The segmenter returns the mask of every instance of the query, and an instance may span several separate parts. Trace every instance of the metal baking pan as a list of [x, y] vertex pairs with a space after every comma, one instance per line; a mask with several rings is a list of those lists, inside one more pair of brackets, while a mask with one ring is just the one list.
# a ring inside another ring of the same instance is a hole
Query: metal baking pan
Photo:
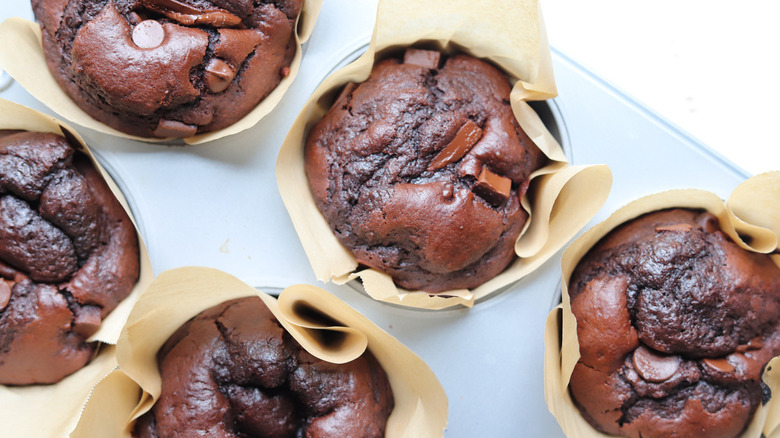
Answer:
[[[546, 315], [560, 297], [560, 252], [533, 274], [513, 285], [510, 289], [469, 309], [426, 312], [404, 309], [376, 302], [351, 287], [317, 283], [278, 192], [274, 171], [279, 146], [309, 95], [332, 70], [359, 53], [368, 42], [373, 28], [376, 1], [329, 0], [324, 3], [313, 34], [306, 46], [300, 73], [279, 106], [253, 129], [208, 144], [188, 147], [171, 147], [119, 139], [85, 129], [78, 130], [127, 196], [148, 247], [155, 272], [192, 264], [219, 268], [267, 291], [298, 283], [318, 284], [329, 290], [377, 323], [422, 357], [434, 370], [447, 392], [450, 408], [446, 437], [555, 437], [563, 435], [546, 406], [543, 394], [543, 334]], [[590, 225], [607, 217], [615, 208], [644, 195], [674, 188], [701, 188], [725, 197], [748, 175], [707, 148], [553, 49], [553, 60], [559, 95], [552, 105], [539, 107], [559, 126], [559, 135], [573, 164], [608, 163], [615, 179], [610, 197]], [[52, 113], [15, 83], [0, 93], [3, 97], [48, 113]], [[12, 16], [33, 17], [28, 2], [11, 2], [0, 10], [0, 21]]]

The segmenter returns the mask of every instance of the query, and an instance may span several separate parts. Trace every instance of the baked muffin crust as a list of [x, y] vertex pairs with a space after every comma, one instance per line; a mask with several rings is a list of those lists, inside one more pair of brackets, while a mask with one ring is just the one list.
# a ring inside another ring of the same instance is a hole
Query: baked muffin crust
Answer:
[[519, 203], [527, 188], [530, 174], [544, 162], [543, 155], [522, 130], [513, 115], [509, 101], [510, 85], [506, 77], [490, 64], [466, 55], [455, 55], [442, 61], [438, 52], [409, 49], [404, 60], [392, 58], [378, 62], [366, 82], [346, 86], [328, 113], [310, 132], [305, 148], [305, 167], [315, 202], [340, 242], [351, 251], [359, 263], [390, 274], [398, 285], [407, 289], [434, 292], [478, 286], [502, 271], [515, 259], [514, 244], [528, 216]]

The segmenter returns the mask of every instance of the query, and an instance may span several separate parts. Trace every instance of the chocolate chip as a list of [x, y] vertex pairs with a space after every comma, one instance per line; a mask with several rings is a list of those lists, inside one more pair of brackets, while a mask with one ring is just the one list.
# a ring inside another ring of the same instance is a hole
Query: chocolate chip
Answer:
[[200, 10], [189, 5], [176, 0], [143, 0], [143, 5], [149, 9], [162, 14], [171, 19], [181, 24], [189, 26], [196, 25], [208, 25], [216, 27], [233, 27], [241, 24], [241, 18], [225, 10], [216, 8], [207, 10]]
[[680, 223], [682, 224], [676, 224], [664, 225], [655, 227], [655, 232], [688, 232], [692, 230], [693, 226], [690, 224]]
[[702, 362], [712, 369], [724, 373], [730, 373], [735, 370], [734, 366], [730, 363], [724, 358], [705, 358]]
[[0, 277], [2, 277], [10, 280], [14, 279], [15, 275], [19, 272], [17, 270], [0, 261]]
[[759, 336], [752, 339], [748, 342], [748, 349], [752, 350], [756, 350], [761, 349], [764, 347], [763, 339]]
[[478, 195], [496, 207], [506, 202], [511, 192], [511, 179], [494, 173], [487, 169], [487, 167], [483, 167], [478, 180], [472, 190]]
[[99, 308], [94, 306], [84, 306], [77, 310], [72, 327], [74, 331], [85, 337], [89, 337], [98, 330], [101, 324], [101, 313]]
[[162, 25], [157, 20], [146, 20], [141, 22], [133, 29], [132, 38], [134, 43], [140, 48], [149, 49], [157, 47], [163, 42], [165, 35]]
[[214, 93], [218, 93], [227, 89], [235, 77], [236, 71], [224, 61], [218, 58], [213, 58], [206, 67], [204, 77], [206, 83], [210, 91]]
[[4, 310], [10, 301], [12, 289], [10, 285], [6, 282], [0, 278], [0, 311]]
[[409, 48], [405, 51], [403, 63], [417, 65], [426, 68], [433, 69], [437, 69], [440, 63], [441, 53], [437, 51], [414, 49]]
[[453, 139], [434, 159], [428, 167], [429, 171], [437, 170], [451, 163], [459, 160], [478, 142], [482, 135], [482, 129], [471, 120], [467, 120], [465, 124], [461, 127]]
[[632, 361], [635, 368], [642, 378], [650, 382], [662, 382], [667, 380], [673, 376], [677, 371], [680, 365], [680, 359], [676, 356], [668, 356], [640, 345], [634, 352]]
[[189, 125], [179, 121], [172, 120], [160, 119], [157, 127], [154, 132], [154, 136], [161, 138], [173, 137], [176, 138], [181, 138], [193, 136], [197, 131], [197, 125]]

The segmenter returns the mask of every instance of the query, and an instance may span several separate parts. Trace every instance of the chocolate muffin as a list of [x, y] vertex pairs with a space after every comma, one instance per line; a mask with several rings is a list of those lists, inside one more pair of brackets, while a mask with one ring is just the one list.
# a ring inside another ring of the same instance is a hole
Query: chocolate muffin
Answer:
[[617, 228], [599, 242], [579, 263], [570, 281], [571, 308], [576, 318], [581, 357], [571, 377], [570, 386], [571, 395], [585, 418], [598, 430], [613, 435], [636, 437], [702, 436], [711, 437], [735, 437], [745, 429], [762, 400], [761, 370], [769, 360], [780, 352], [780, 269], [769, 256], [742, 250], [719, 229], [718, 221], [711, 213], [682, 209], [672, 209], [647, 214]]
[[255, 1], [237, 0], [32, 0], [34, 12], [43, 32], [43, 47], [48, 65], [54, 77], [73, 101], [92, 117], [120, 131], [142, 137], [186, 137], [227, 127], [247, 114], [287, 76], [296, 48], [294, 28], [303, 0]]
[[510, 103], [511, 86], [506, 76], [488, 63], [466, 55], [455, 55], [443, 60], [440, 52], [408, 49], [402, 59], [390, 58], [378, 63], [367, 80], [359, 85], [348, 84], [323, 119], [311, 130], [305, 146], [305, 168], [316, 204], [340, 242], [353, 253], [358, 262], [391, 275], [396, 284], [406, 289], [436, 292], [462, 288], [474, 288], [503, 271], [515, 259], [514, 244], [529, 216], [519, 202], [527, 189], [531, 173], [543, 164], [545, 157], [522, 130], [513, 114]]
[[84, 155], [74, 150], [63, 137], [47, 133], [0, 131], [0, 383], [10, 385], [53, 383], [83, 367], [95, 354], [97, 344], [84, 342], [99, 329], [102, 321], [131, 291], [139, 276], [139, 248], [134, 225], [99, 173]]
[[368, 351], [354, 361], [339, 365], [322, 361], [307, 353], [282, 327], [259, 297], [250, 297], [228, 301], [204, 311], [177, 330], [158, 352], [158, 361], [162, 382], [161, 394], [154, 407], [135, 423], [134, 437], [201, 436], [240, 437], [249, 436], [276, 437], [383, 437], [386, 423], [394, 404], [392, 392], [386, 374], [377, 361]]

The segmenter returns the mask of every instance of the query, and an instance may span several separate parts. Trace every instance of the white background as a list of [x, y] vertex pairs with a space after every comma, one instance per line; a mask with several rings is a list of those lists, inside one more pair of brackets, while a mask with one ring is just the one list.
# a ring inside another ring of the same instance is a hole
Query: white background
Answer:
[[541, 2], [551, 45], [712, 148], [751, 174], [780, 169], [780, 137], [777, 132], [780, 120], [780, 2], [772, 0], [747, 0], [739, 2], [692, 0], [550, 0]]

